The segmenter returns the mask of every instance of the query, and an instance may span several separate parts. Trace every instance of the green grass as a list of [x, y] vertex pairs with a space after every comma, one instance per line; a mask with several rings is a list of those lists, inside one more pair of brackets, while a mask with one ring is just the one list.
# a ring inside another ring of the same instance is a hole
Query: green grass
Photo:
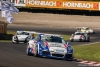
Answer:
[[7, 34], [13, 34], [13, 35], [17, 33], [14, 31], [7, 31]]
[[0, 40], [0, 42], [13, 42], [10, 40]]
[[66, 40], [69, 40], [70, 39], [70, 35], [63, 35], [62, 33], [62, 37]]
[[74, 46], [74, 54], [75, 58], [86, 60], [92, 61], [96, 61], [100, 62], [100, 43], [96, 43], [96, 44], [81, 46]]

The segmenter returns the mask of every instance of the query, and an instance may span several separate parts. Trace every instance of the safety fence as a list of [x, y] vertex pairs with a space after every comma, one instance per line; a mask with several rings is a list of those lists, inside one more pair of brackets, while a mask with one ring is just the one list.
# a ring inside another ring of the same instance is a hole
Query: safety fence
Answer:
[[2, 21], [0, 21], [0, 34], [6, 34], [7, 32], [7, 23], [6, 23]]

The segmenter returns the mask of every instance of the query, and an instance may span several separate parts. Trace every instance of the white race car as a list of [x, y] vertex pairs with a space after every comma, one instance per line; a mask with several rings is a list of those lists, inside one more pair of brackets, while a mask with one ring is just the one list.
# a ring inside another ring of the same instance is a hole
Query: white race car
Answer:
[[75, 32], [75, 33], [71, 35], [70, 40], [71, 42], [76, 41], [85, 41], [89, 42], [90, 40], [90, 35], [86, 34], [88, 33], [79, 32]]
[[79, 27], [78, 26], [77, 31], [80, 31], [84, 33], [91, 34], [95, 34], [95, 32], [93, 31], [94, 30], [88, 27]]
[[27, 47], [27, 51], [26, 49], [27, 55], [41, 56], [42, 57], [56, 58], [70, 60], [74, 59], [73, 58], [73, 48], [68, 41], [67, 44], [64, 39], [60, 36], [59, 35], [47, 34], [39, 34], [37, 37], [32, 40], [29, 41]]
[[12, 37], [12, 43], [17, 43], [22, 42], [26, 43], [27, 42], [34, 37], [33, 36], [31, 33], [30, 33], [26, 31], [17, 31], [15, 35], [13, 36]]

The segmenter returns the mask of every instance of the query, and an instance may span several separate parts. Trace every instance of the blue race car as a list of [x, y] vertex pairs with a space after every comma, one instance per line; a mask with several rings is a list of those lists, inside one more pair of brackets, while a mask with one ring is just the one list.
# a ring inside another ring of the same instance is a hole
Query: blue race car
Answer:
[[66, 42], [61, 35], [49, 34], [38, 34], [38, 36], [34, 38], [34, 39], [29, 41], [27, 45], [27, 50], [26, 51], [27, 55], [33, 55], [37, 57], [38, 56], [52, 58], [56, 58], [68, 60], [73, 60], [73, 48], [68, 41], [66, 44]]

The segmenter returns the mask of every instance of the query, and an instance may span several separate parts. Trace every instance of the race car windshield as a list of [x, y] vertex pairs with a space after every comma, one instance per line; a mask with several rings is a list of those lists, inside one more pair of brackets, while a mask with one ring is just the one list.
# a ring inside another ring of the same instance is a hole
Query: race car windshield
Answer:
[[60, 37], [54, 36], [45, 36], [43, 37], [42, 35], [41, 40], [43, 41], [52, 42], [61, 43], [65, 43], [64, 39]]
[[21, 32], [17, 33], [17, 35], [29, 35], [29, 33], [25, 32]]
[[86, 28], [86, 30], [89, 30], [89, 28]]

